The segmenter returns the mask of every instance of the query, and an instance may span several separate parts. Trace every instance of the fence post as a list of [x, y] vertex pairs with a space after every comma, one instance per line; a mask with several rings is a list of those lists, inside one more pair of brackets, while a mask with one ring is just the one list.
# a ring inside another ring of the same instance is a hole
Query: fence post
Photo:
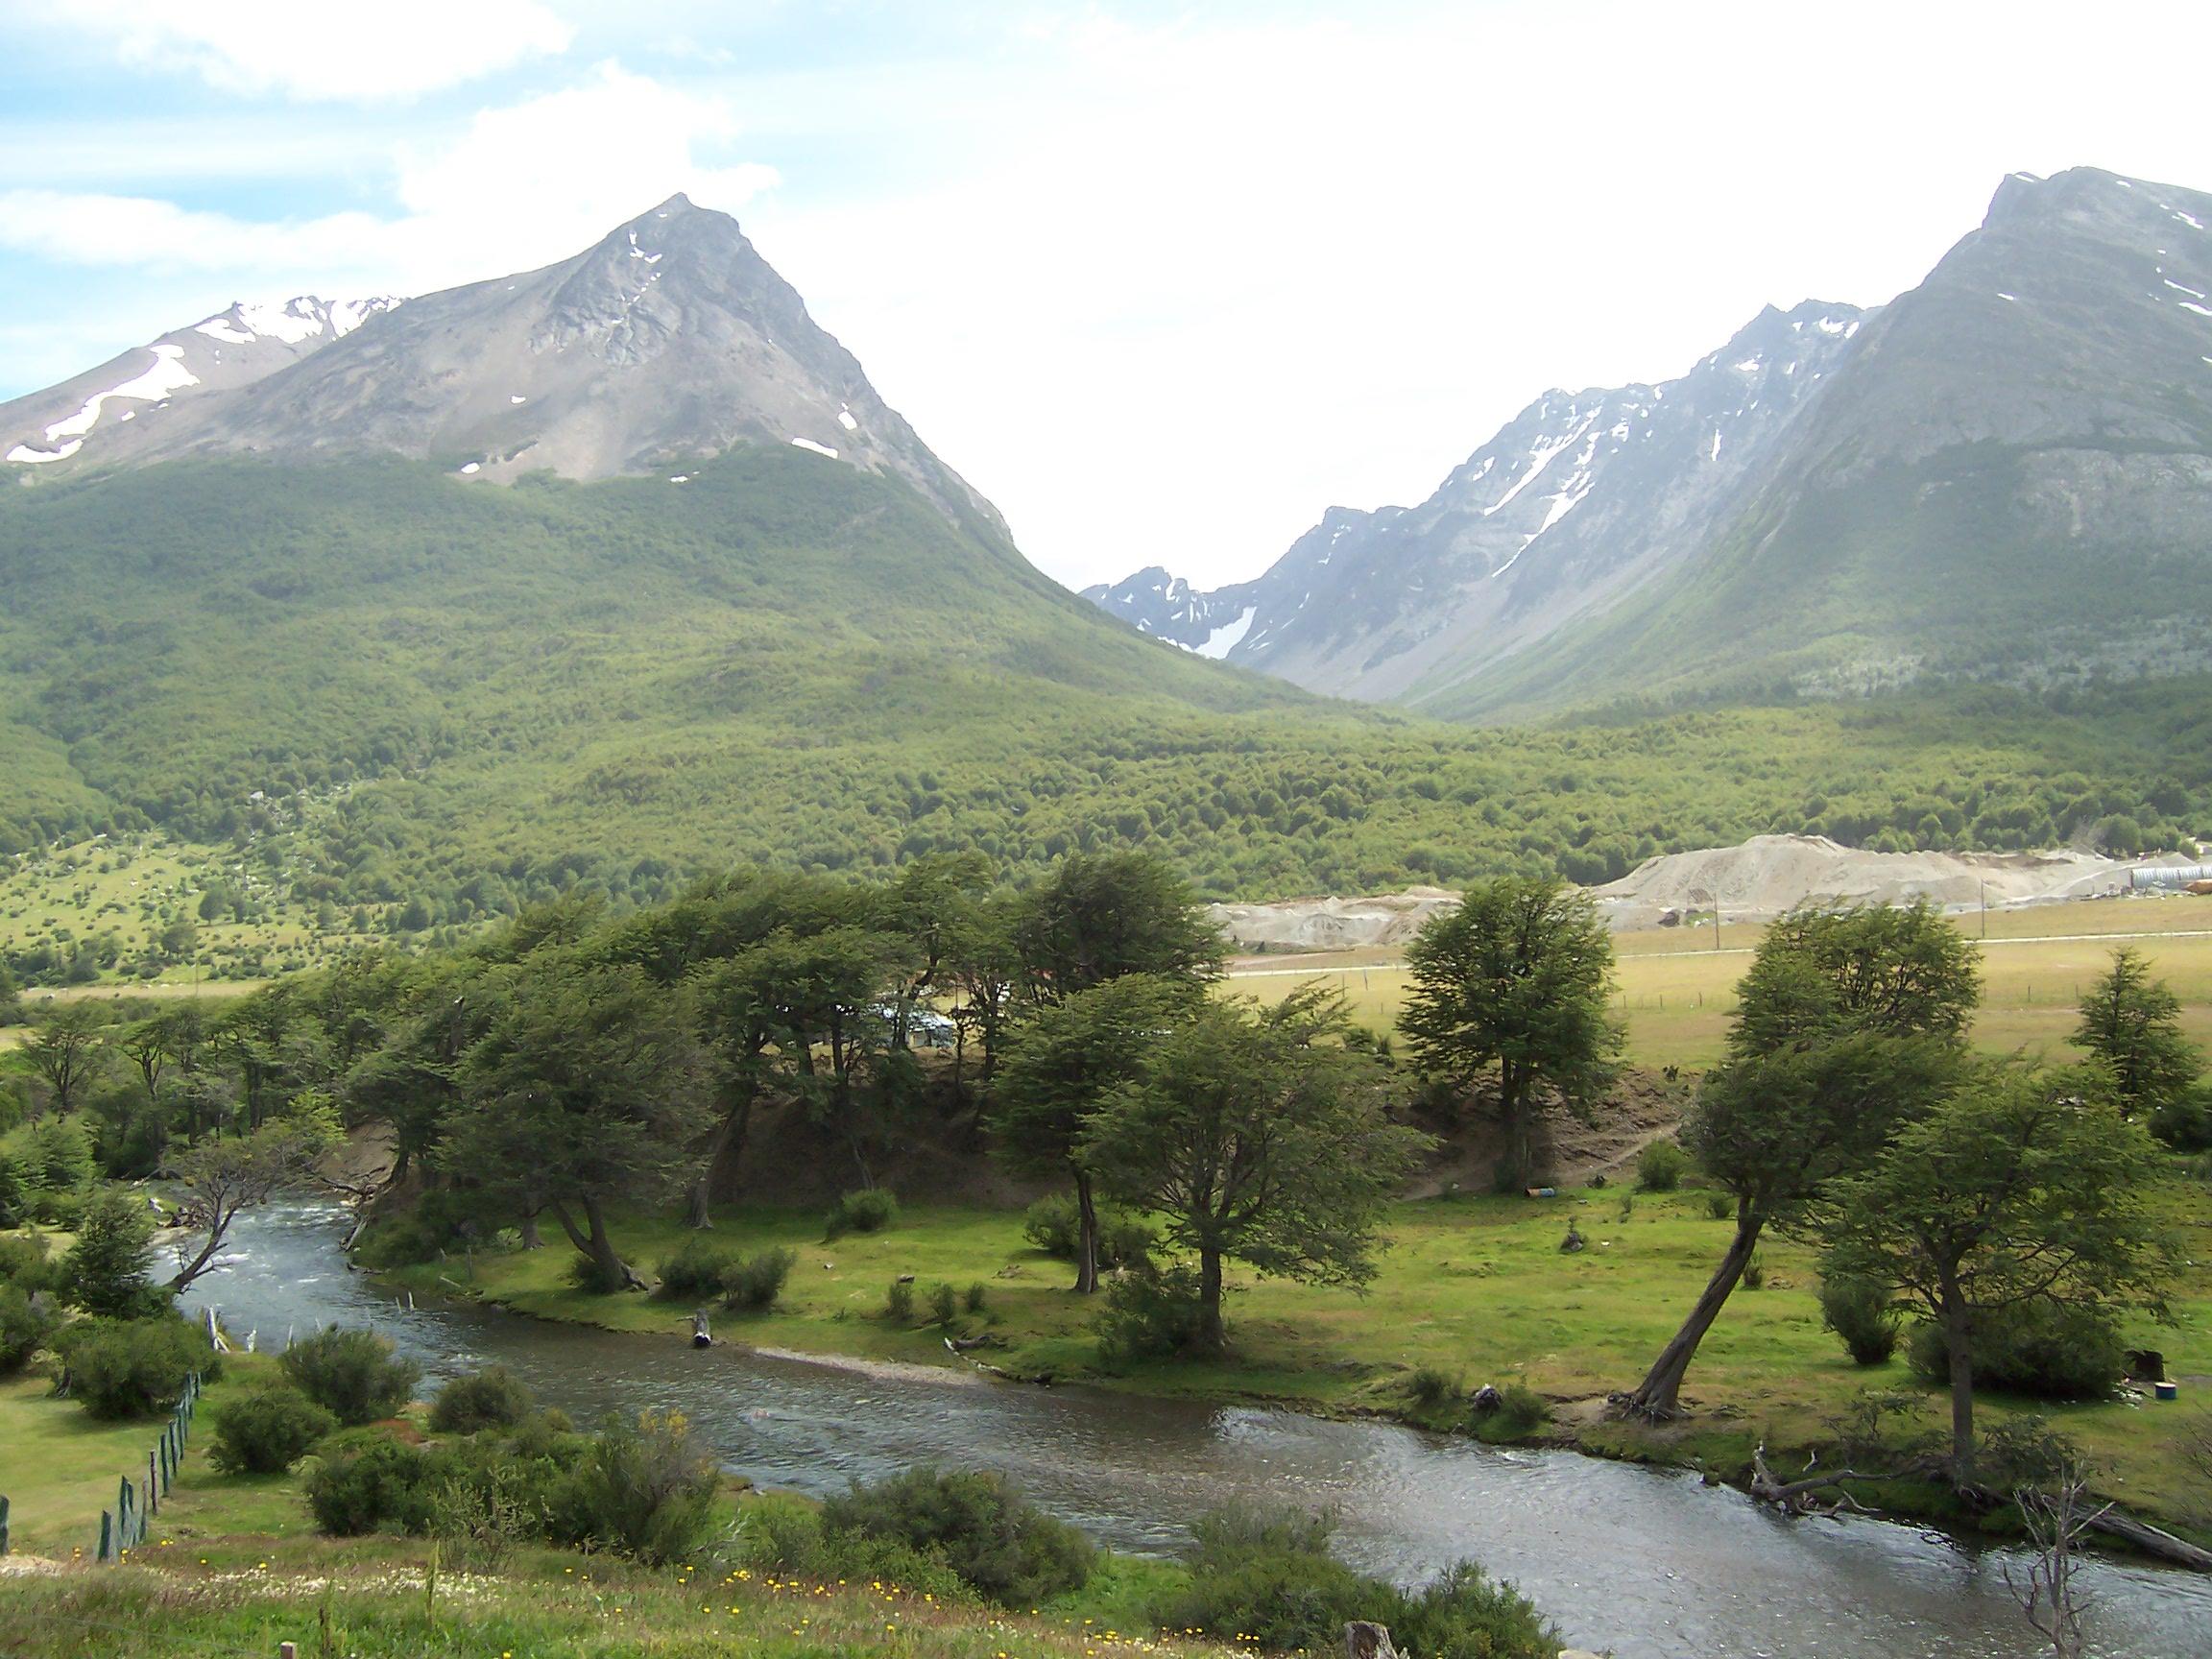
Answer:
[[100, 1533], [96, 1559], [104, 1564], [114, 1558], [112, 1539], [113, 1527], [113, 1517], [109, 1511], [102, 1510]]
[[10, 1502], [4, 1495], [0, 1495], [0, 1558], [5, 1556], [9, 1553], [10, 1540]]
[[144, 1489], [145, 1493], [145, 1510], [149, 1516], [157, 1513], [159, 1498], [159, 1482], [156, 1452], [149, 1451], [147, 1457], [147, 1472]]

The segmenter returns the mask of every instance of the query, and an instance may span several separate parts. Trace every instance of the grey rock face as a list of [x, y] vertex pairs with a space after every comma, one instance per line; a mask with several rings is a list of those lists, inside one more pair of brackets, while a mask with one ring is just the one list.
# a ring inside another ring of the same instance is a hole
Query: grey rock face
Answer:
[[[72, 455], [30, 464], [54, 473], [91, 464], [129, 464], [196, 453], [337, 455], [386, 452], [436, 462], [472, 479], [501, 483], [540, 469], [581, 479], [682, 468], [743, 441], [799, 445], [825, 460], [905, 476], [951, 516], [976, 517], [1002, 535], [997, 512], [931, 453], [901, 417], [880, 399], [853, 356], [812, 321], [798, 294], [761, 258], [732, 219], [677, 196], [613, 230], [596, 246], [554, 266], [421, 297], [245, 381], [206, 381], [199, 395], [157, 402]], [[52, 394], [0, 408], [58, 406]]]

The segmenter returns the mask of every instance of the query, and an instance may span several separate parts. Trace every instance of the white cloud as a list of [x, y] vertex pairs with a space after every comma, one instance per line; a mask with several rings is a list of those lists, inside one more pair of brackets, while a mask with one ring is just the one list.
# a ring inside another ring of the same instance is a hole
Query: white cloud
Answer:
[[253, 94], [275, 93], [301, 101], [365, 101], [409, 98], [457, 85], [532, 58], [565, 52], [575, 31], [537, 0], [384, 0], [373, 8], [313, 9], [284, 0], [228, 0], [220, 7], [178, 4], [173, 0], [105, 0], [104, 4], [69, 7], [56, 20], [108, 38], [124, 62], [143, 70], [190, 72], [221, 90]]
[[401, 214], [349, 211], [301, 220], [257, 221], [217, 211], [190, 210], [163, 199], [24, 188], [0, 191], [0, 246], [62, 263], [233, 274], [249, 299], [299, 291], [418, 293], [558, 260], [591, 243], [616, 224], [682, 189], [702, 204], [735, 211], [777, 181], [773, 170], [755, 164], [717, 166], [699, 160], [698, 151], [725, 145], [737, 132], [730, 109], [718, 99], [685, 94], [609, 64], [580, 85], [505, 108], [483, 111], [445, 144], [412, 144], [392, 157]]

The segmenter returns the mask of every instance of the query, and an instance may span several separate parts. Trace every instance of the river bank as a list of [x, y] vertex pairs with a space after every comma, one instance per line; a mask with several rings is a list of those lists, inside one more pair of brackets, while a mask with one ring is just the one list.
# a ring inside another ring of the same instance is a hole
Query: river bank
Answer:
[[[1904, 1366], [1856, 1367], [1820, 1324], [1812, 1252], [1781, 1239], [1763, 1246], [1764, 1287], [1740, 1290], [1702, 1348], [1686, 1392], [1690, 1416], [1664, 1428], [1619, 1423], [1602, 1410], [1605, 1394], [1632, 1384], [1695, 1295], [1726, 1238], [1699, 1193], [1637, 1194], [1582, 1189], [1554, 1199], [1449, 1198], [1400, 1205], [1382, 1274], [1367, 1294], [1242, 1279], [1231, 1298], [1232, 1354], [1222, 1360], [1102, 1363], [1090, 1325], [1096, 1304], [1069, 1290], [1070, 1269], [1022, 1238], [1020, 1214], [969, 1207], [912, 1209], [890, 1230], [826, 1242], [813, 1214], [752, 1209], [719, 1214], [712, 1238], [741, 1252], [790, 1248], [798, 1258], [774, 1312], [712, 1315], [718, 1340], [820, 1358], [990, 1372], [1021, 1382], [1083, 1383], [1153, 1398], [1282, 1406], [1332, 1418], [1382, 1418], [1435, 1431], [1469, 1431], [1464, 1395], [1482, 1384], [1525, 1383], [1552, 1404], [1551, 1422], [1534, 1440], [1612, 1457], [1691, 1468], [1741, 1484], [1761, 1441], [1777, 1463], [1833, 1443], [1836, 1423], [1867, 1389], [1903, 1391], [1932, 1417], [1942, 1402]], [[2192, 1231], [2193, 1278], [2176, 1300], [2175, 1328], [2145, 1327], [2129, 1338], [2165, 1350], [2170, 1375], [2183, 1379], [2183, 1402], [2057, 1405], [1984, 1398], [1989, 1423], [2036, 1411], [2078, 1441], [2104, 1473], [2106, 1493], [2148, 1520], [2205, 1540], [2204, 1495], [2176, 1446], [2212, 1387], [2212, 1205], [2195, 1199], [2177, 1221]], [[391, 1284], [420, 1295], [459, 1295], [537, 1318], [680, 1342], [690, 1333], [690, 1305], [581, 1292], [566, 1282], [571, 1252], [558, 1242], [537, 1251], [482, 1252], [392, 1273]], [[615, 1228], [624, 1252], [645, 1272], [695, 1235], [672, 1218], [632, 1215]], [[1955, 1526], [1971, 1522], [1940, 1490], [1899, 1487], [1884, 1496], [1918, 1518]], [[902, 1320], [885, 1310], [894, 1280], [912, 1275], [916, 1312]], [[928, 1313], [936, 1286], [951, 1286], [959, 1310], [944, 1325]], [[1576, 1254], [1558, 1251], [1570, 1219], [1588, 1243]], [[1436, 1376], [1459, 1386], [1450, 1400], [1415, 1387]], [[965, 1310], [970, 1286], [982, 1286], [982, 1311]]]

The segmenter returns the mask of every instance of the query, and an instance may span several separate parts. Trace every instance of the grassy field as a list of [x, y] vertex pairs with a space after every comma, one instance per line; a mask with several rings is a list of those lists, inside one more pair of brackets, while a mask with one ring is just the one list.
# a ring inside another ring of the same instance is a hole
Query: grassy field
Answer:
[[[2183, 1025], [2192, 1040], [2212, 1053], [2212, 903], [2192, 900], [2108, 900], [1990, 914], [1984, 955], [1984, 998], [1973, 1038], [1986, 1051], [2059, 1054], [2077, 1022], [2080, 991], [2105, 970], [2120, 935], [2143, 952], [2183, 1003]], [[1735, 986], [1751, 958], [1758, 930], [1747, 925], [1722, 928], [1722, 950], [1695, 950], [1680, 929], [1616, 935], [1618, 1011], [1627, 1025], [1629, 1057], [1642, 1066], [1701, 1068], [1718, 1058], [1736, 1004]], [[1305, 958], [1253, 958], [1241, 964], [1232, 989], [1266, 1000], [1278, 999], [1311, 975], [1342, 987], [1359, 1020], [1379, 1030], [1393, 1024], [1407, 985], [1398, 947]], [[1975, 933], [1981, 918], [1959, 917], [1960, 926]]]
[[[1872, 1371], [1854, 1367], [1820, 1324], [1812, 1252], [1782, 1239], [1765, 1244], [1766, 1287], [1734, 1297], [1689, 1377], [1690, 1424], [1644, 1434], [1596, 1420], [1603, 1394], [1632, 1384], [1673, 1331], [1726, 1242], [1727, 1223], [1710, 1217], [1701, 1192], [1630, 1195], [1617, 1190], [1573, 1191], [1558, 1199], [1459, 1198], [1406, 1203], [1393, 1215], [1382, 1273], [1367, 1295], [1239, 1278], [1230, 1307], [1235, 1355], [1221, 1363], [1150, 1362], [1103, 1380], [1140, 1392], [1270, 1400], [1329, 1412], [1407, 1414], [1407, 1380], [1414, 1367], [1436, 1366], [1475, 1385], [1519, 1379], [1559, 1403], [1562, 1431], [1599, 1448], [1641, 1455], [1703, 1457], [1724, 1473], [1741, 1469], [1755, 1440], [1800, 1448], [1824, 1438], [1824, 1423], [1867, 1386], [1914, 1388], [1901, 1359]], [[756, 1346], [944, 1364], [948, 1334], [991, 1336], [971, 1358], [1021, 1377], [1070, 1377], [1098, 1370], [1090, 1303], [1070, 1292], [1070, 1268], [1025, 1245], [1017, 1214], [970, 1209], [912, 1210], [889, 1232], [824, 1243], [816, 1215], [765, 1210], [722, 1214], [715, 1240], [744, 1250], [789, 1246], [800, 1258], [777, 1312], [717, 1316], [718, 1335]], [[2111, 1472], [2114, 1490], [2146, 1510], [2186, 1522], [2190, 1499], [2170, 1445], [2184, 1421], [2181, 1409], [2113, 1403], [2051, 1410]], [[674, 1338], [687, 1329], [687, 1307], [631, 1296], [588, 1296], [565, 1286], [566, 1248], [475, 1259], [478, 1293], [522, 1312]], [[2196, 1268], [2176, 1303], [2177, 1326], [2130, 1334], [2162, 1351], [2193, 1396], [2212, 1387], [2212, 1195], [2197, 1185], [2176, 1202]], [[673, 1220], [632, 1218], [618, 1236], [641, 1268], [670, 1253], [689, 1235]], [[926, 1316], [932, 1288], [984, 1285], [986, 1310], [941, 1327]], [[909, 1322], [884, 1316], [887, 1287], [902, 1272], [916, 1275], [919, 1313]], [[1570, 1215], [1590, 1242], [1580, 1255], [1558, 1252]], [[425, 1293], [439, 1289], [437, 1267], [401, 1275]], [[2027, 1407], [1993, 1399], [1993, 1415]]]

